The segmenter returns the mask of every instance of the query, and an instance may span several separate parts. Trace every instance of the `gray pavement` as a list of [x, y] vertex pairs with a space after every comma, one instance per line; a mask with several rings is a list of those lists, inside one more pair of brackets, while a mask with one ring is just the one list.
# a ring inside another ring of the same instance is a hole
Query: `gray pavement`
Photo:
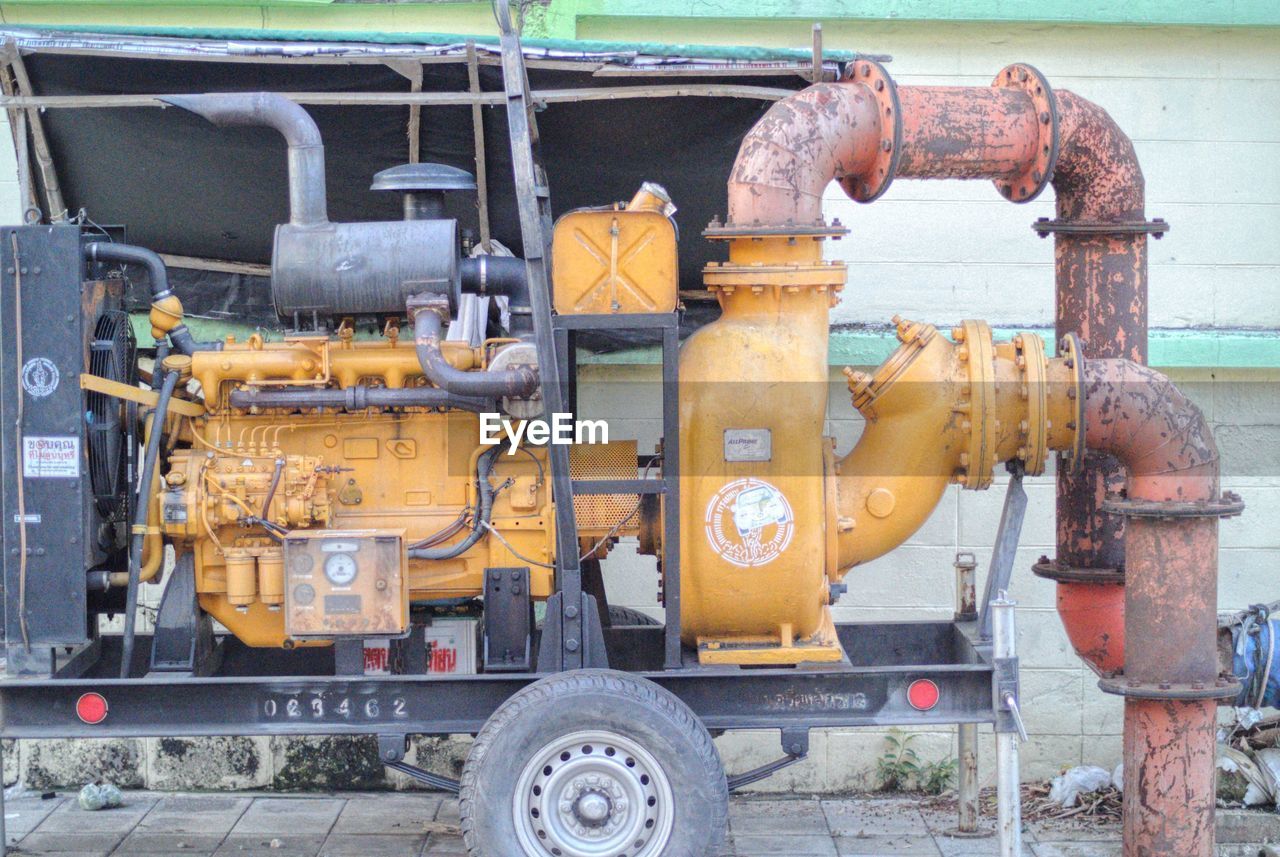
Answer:
[[[125, 807], [92, 813], [80, 810], [73, 795], [11, 799], [6, 804], [6, 825], [12, 854], [99, 857], [110, 855], [213, 855], [225, 857], [464, 857], [456, 799], [429, 793], [346, 793], [323, 795], [127, 792]], [[946, 835], [955, 822], [953, 813], [906, 797], [734, 799], [730, 810], [731, 856], [736, 857], [959, 857], [997, 855], [995, 838], [959, 839]], [[1120, 854], [1118, 825], [1091, 822], [1070, 824], [1029, 823], [1025, 835], [1025, 853], [1037, 857], [1109, 857]], [[1227, 843], [1218, 848], [1223, 857], [1255, 857], [1259, 847]], [[1222, 818], [1240, 835], [1256, 835]]]

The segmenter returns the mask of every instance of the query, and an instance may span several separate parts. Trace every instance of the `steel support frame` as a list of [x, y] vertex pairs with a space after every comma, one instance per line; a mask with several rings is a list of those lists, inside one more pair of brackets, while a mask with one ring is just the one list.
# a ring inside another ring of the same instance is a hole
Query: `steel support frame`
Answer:
[[667, 513], [664, 517], [662, 574], [665, 615], [664, 648], [664, 669], [679, 669], [683, 664], [680, 613], [680, 559], [681, 553], [678, 511], [680, 507], [678, 362], [679, 356], [679, 313], [635, 313], [619, 314], [557, 315], [552, 320], [562, 389], [566, 391], [570, 410], [576, 415], [578, 411], [577, 388], [576, 331], [659, 331], [662, 338], [662, 438], [661, 443], [662, 475], [659, 479], [601, 480], [576, 480], [571, 482], [572, 492], [582, 495], [619, 494], [656, 494], [662, 496]]

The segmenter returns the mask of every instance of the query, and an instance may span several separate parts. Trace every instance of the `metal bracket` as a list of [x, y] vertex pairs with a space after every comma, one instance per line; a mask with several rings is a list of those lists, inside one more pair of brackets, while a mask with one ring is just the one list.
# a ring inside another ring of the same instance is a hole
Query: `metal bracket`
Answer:
[[[578, 606], [564, 601], [565, 592], [557, 592], [547, 599], [546, 615], [539, 644], [537, 672], [550, 672], [579, 668], [568, 664], [560, 657], [561, 653], [571, 653], [577, 658], [581, 668], [609, 668], [601, 621], [595, 599], [585, 593], [579, 593]], [[575, 629], [581, 629], [581, 633], [576, 633]], [[562, 623], [561, 615], [567, 620]]]
[[156, 618], [150, 660], [150, 671], [193, 676], [206, 676], [215, 673], [222, 657], [221, 643], [213, 635], [211, 618], [198, 606], [194, 576], [194, 554], [186, 553], [179, 558], [166, 586]]
[[1027, 741], [1027, 734], [1020, 710], [1020, 696], [1019, 660], [1016, 656], [1009, 658], [994, 658], [993, 663], [993, 709], [996, 713], [997, 719], [994, 728], [996, 732], [1016, 732], [1023, 741]]
[[1027, 505], [1027, 497], [1023, 484], [1023, 470], [1020, 462], [1011, 462], [1009, 466], [1011, 477], [1006, 495], [987, 576], [979, 620], [979, 631], [982, 639], [991, 639], [991, 602], [998, 594], [1008, 589]]
[[530, 592], [530, 570], [527, 566], [506, 568], [490, 568], [485, 570], [483, 628], [483, 661], [485, 672], [526, 672], [532, 669], [532, 640], [533, 619]]

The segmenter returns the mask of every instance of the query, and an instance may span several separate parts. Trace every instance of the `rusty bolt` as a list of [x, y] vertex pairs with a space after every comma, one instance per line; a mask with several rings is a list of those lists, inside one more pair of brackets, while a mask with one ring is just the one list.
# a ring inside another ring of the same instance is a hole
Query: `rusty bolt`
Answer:
[[1171, 684], [1168, 682], [1160, 682], [1158, 687], [1162, 690], [1168, 690], [1171, 688]]
[[1033, 180], [1037, 183], [1041, 182], [1043, 178], [1043, 174], [1040, 170], [1035, 170], [1032, 175]]
[[1028, 77], [1027, 71], [1023, 68], [1019, 67], [1017, 70], [1017, 77], [1020, 82], [1025, 82]]
[[1042, 111], [1039, 115], [1040, 122], [1046, 125], [1050, 123], [1051, 117], [1050, 113], [1047, 111]]
[[884, 87], [884, 82], [881, 78], [875, 81], [874, 87], [875, 91], [879, 92], [883, 91]]
[[891, 151], [892, 147], [891, 140], [885, 139], [881, 141], [880, 147], [882, 151], [887, 152]]
[[1074, 400], [1077, 396], [1076, 389], [1074, 387], [1067, 389], [1067, 398]]
[[964, 341], [965, 337], [965, 329], [961, 326], [956, 326], [951, 329], [951, 335], [954, 341], [958, 343]]
[[1068, 420], [1066, 424], [1066, 429], [1074, 431], [1076, 428], [1076, 421], [1072, 420]]

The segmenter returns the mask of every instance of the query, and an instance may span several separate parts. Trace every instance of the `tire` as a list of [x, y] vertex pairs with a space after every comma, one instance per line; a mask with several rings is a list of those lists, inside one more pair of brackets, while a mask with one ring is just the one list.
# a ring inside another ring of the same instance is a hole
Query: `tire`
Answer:
[[608, 610], [608, 616], [611, 627], [622, 626], [658, 626], [662, 623], [642, 612], [628, 607], [609, 605]]
[[684, 702], [651, 681], [619, 671], [592, 669], [552, 675], [522, 689], [496, 710], [477, 736], [464, 765], [460, 791], [461, 825], [470, 857], [701, 857], [719, 853], [726, 834], [728, 791], [723, 765], [708, 732]]

